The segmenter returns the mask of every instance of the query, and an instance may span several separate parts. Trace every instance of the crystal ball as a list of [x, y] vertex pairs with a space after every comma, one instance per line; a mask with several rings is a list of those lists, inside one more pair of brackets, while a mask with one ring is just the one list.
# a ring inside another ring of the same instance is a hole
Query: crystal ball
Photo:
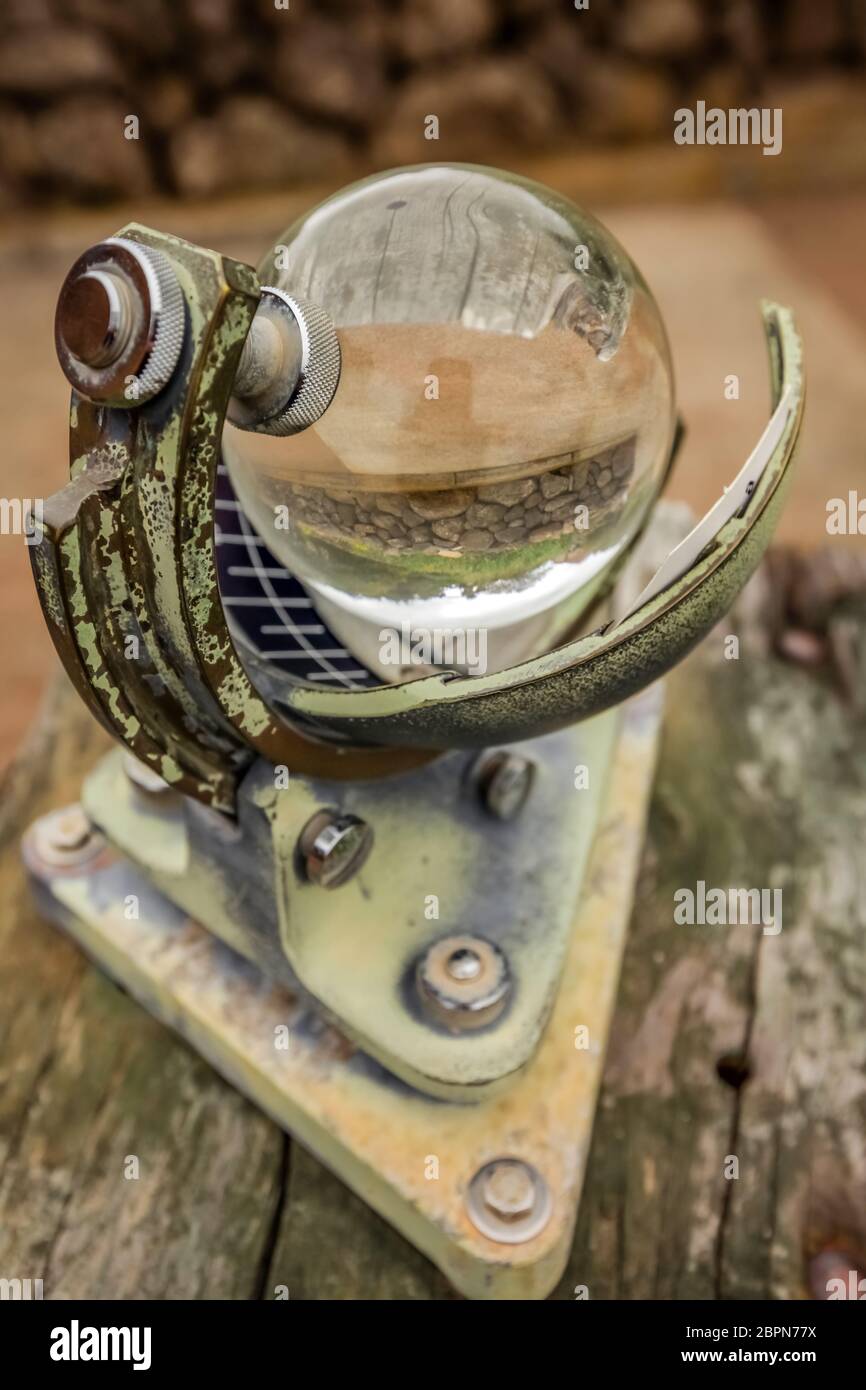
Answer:
[[[549, 647], [604, 585], [605, 577], [657, 497], [673, 438], [675, 411], [670, 351], [657, 303], [631, 259], [601, 223], [568, 199], [536, 183], [494, 169], [456, 165], [427, 165], [380, 174], [342, 190], [289, 226], [259, 266], [260, 281], [326, 309], [336, 326], [343, 361], [334, 400], [315, 426], [288, 438], [254, 436], [227, 429], [229, 471], [245, 512], [272, 552], [315, 593], [339, 636], [386, 679], [417, 675], [411, 660], [390, 671], [382, 655], [384, 633], [471, 631], [490, 637], [483, 669], [493, 670]], [[471, 662], [433, 649], [422, 664], [471, 670]]]

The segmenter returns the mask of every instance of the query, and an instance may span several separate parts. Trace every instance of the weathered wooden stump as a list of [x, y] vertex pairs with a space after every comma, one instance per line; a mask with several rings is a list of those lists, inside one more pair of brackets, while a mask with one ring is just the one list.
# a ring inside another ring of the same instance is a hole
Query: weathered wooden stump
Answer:
[[[669, 680], [666, 731], [590, 1163], [570, 1266], [555, 1296], [602, 1298], [796, 1298], [822, 1292], [820, 1253], [837, 1249], [840, 1263], [863, 1272], [866, 1250], [866, 727], [858, 694], [866, 664], [866, 584], [859, 570], [776, 555], [755, 578], [736, 611]], [[296, 1299], [452, 1297], [441, 1275], [324, 1169], [219, 1079], [208, 1066], [90, 966], [65, 938], [40, 921], [29, 900], [18, 855], [18, 836], [35, 815], [75, 798], [82, 776], [106, 741], [65, 682], [57, 686], [3, 784], [0, 816], [0, 1275], [43, 1279], [46, 1298], [271, 1298], [280, 1284]], [[712, 887], [783, 889], [782, 927], [676, 925], [674, 893], [701, 881]], [[127, 1154], [140, 1159], [140, 1179], [123, 1179]]]

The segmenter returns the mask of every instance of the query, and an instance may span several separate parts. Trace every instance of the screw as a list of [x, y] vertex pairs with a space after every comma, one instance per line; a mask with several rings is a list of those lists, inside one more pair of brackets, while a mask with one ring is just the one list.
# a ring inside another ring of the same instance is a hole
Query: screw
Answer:
[[535, 765], [530, 759], [515, 753], [501, 751], [483, 756], [477, 770], [479, 793], [483, 804], [489, 813], [502, 821], [510, 821], [516, 817], [528, 799], [535, 776]]
[[536, 1169], [522, 1159], [503, 1157], [490, 1162], [478, 1170], [470, 1184], [467, 1196], [468, 1211], [473, 1223], [482, 1234], [501, 1243], [514, 1244], [525, 1242], [540, 1233], [549, 1220], [552, 1206], [547, 1185]]
[[307, 880], [327, 889], [341, 886], [358, 871], [367, 859], [373, 843], [373, 830], [361, 819], [351, 814], [324, 810], [317, 813], [304, 828], [298, 842], [299, 852]]
[[480, 1028], [496, 1019], [502, 1011], [512, 987], [506, 960], [499, 948], [483, 938], [467, 935], [446, 937], [434, 942], [420, 959], [416, 968], [416, 982], [421, 1000], [429, 1016], [455, 1032]]

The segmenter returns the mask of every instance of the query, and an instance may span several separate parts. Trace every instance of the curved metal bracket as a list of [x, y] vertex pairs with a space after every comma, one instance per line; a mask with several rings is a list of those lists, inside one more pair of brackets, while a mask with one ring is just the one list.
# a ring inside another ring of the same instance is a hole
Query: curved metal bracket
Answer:
[[261, 289], [253, 269], [181, 240], [130, 223], [119, 235], [166, 255], [183, 291], [186, 323], [183, 349], [172, 381], [157, 397], [128, 409], [100, 407], [73, 393], [71, 412], [71, 483], [46, 503], [43, 541], [30, 552], [47, 624], [67, 670], [94, 715], [142, 760], [178, 789], [224, 811], [234, 811], [237, 781], [254, 753], [296, 771], [343, 780], [387, 775], [426, 762], [441, 749], [511, 742], [562, 728], [616, 704], [673, 666], [721, 616], [754, 568], [768, 541], [782, 502], [803, 408], [802, 348], [789, 310], [768, 303], [762, 307], [770, 351], [774, 416], [760, 444], [727, 493], [670, 557], [627, 617], [542, 656], [489, 677], [463, 678], [443, 674], [395, 686], [340, 692], [299, 683], [275, 709], [254, 687], [232, 642], [220, 599], [215, 553], [214, 492], [224, 420], [242, 349]]
[[626, 617], [540, 657], [491, 676], [468, 678], [439, 675], [400, 685], [361, 691], [340, 691], [297, 687], [287, 699], [291, 710], [320, 730], [330, 730], [356, 741], [448, 747], [471, 747], [518, 740], [541, 732], [549, 732], [602, 711], [649, 684], [677, 663], [722, 616], [755, 568], [768, 543], [784, 499], [804, 406], [802, 344], [789, 309], [764, 301], [762, 311], [770, 358], [773, 417], [758, 446], [727, 492], [671, 557]]
[[215, 556], [214, 491], [224, 420], [241, 352], [261, 290], [253, 269], [181, 240], [131, 223], [117, 235], [159, 251], [168, 258], [183, 292], [186, 321], [183, 349], [171, 383], [152, 400], [125, 408], [100, 407], [73, 392], [70, 417], [71, 483], [46, 503], [42, 544], [31, 548], [32, 565], [49, 630], [68, 673], [93, 714], [138, 757], [174, 787], [224, 811], [234, 812], [237, 780], [256, 752], [272, 763], [338, 778], [376, 776], [425, 762], [432, 754], [414, 749], [346, 749], [294, 730], [255, 690], [234, 647], [221, 605]]

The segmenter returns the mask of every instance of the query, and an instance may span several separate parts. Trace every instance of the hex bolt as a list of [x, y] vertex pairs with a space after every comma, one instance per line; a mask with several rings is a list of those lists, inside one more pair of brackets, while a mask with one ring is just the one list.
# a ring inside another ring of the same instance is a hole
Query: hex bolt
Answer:
[[500, 821], [510, 821], [518, 815], [528, 799], [535, 776], [535, 764], [529, 759], [519, 754], [504, 750], [483, 755], [476, 769], [478, 791], [485, 809]]
[[309, 821], [301, 833], [298, 843], [298, 852], [305, 876], [309, 882], [327, 889], [337, 888], [347, 882], [364, 864], [371, 850], [374, 836], [371, 827], [355, 815], [329, 810], [321, 810]]
[[504, 1220], [512, 1221], [525, 1219], [532, 1210], [535, 1202], [535, 1182], [532, 1174], [525, 1163], [517, 1160], [501, 1160], [490, 1165], [482, 1171], [481, 1190], [484, 1203], [494, 1215]]
[[489, 1162], [477, 1172], [470, 1183], [467, 1195], [467, 1205], [469, 1216], [478, 1230], [490, 1239], [507, 1244], [524, 1243], [540, 1233], [549, 1220], [552, 1208], [549, 1189], [538, 1171], [524, 1160], [512, 1157], [502, 1157]]
[[511, 990], [511, 980], [506, 959], [498, 946], [478, 936], [460, 935], [441, 938], [428, 947], [416, 965], [416, 984], [423, 1007], [430, 1018], [453, 1032], [470, 1031], [490, 1024], [501, 1014]]

